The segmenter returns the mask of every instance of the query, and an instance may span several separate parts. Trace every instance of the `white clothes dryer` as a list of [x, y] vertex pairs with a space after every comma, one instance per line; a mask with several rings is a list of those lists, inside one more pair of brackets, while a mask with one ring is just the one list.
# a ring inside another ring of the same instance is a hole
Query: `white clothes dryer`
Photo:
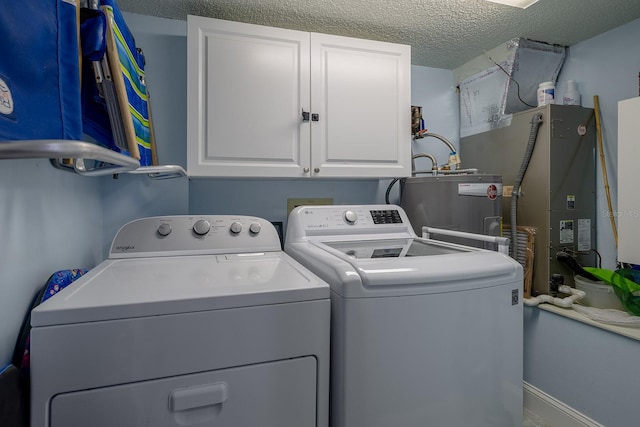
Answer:
[[416, 237], [404, 211], [395, 205], [372, 205], [368, 206], [304, 206], [293, 209], [288, 220], [285, 251], [330, 284], [331, 290], [331, 362], [330, 423], [332, 427], [415, 427], [434, 426], [513, 427], [522, 425], [523, 338], [522, 267], [516, 261], [501, 253]]
[[202, 426], [292, 426], [324, 427], [328, 426], [329, 352], [329, 285], [281, 251], [279, 238], [271, 222], [253, 216], [177, 216], [144, 218], [122, 226], [112, 243], [109, 258], [64, 290], [32, 311], [31, 352], [32, 397], [31, 427]]

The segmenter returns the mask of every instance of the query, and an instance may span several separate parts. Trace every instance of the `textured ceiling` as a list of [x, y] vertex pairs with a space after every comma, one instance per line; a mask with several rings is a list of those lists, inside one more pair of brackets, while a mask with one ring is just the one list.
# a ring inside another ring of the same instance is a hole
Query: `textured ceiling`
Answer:
[[569, 46], [636, 19], [640, 17], [640, 0], [541, 0], [524, 10], [481, 0], [118, 0], [121, 9], [128, 12], [184, 20], [188, 14], [301, 30], [408, 44], [412, 46], [412, 64], [448, 69], [454, 69], [506, 41], [518, 37]]

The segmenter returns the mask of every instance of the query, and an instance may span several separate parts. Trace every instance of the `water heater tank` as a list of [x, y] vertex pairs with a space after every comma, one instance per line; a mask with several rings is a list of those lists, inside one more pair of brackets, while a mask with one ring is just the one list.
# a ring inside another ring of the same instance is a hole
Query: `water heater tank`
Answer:
[[[498, 175], [473, 174], [463, 175], [446, 175], [411, 177], [401, 180], [401, 198], [400, 205], [406, 212], [416, 234], [420, 236], [422, 232], [422, 226], [426, 226], [495, 236], [499, 236], [501, 232], [501, 217], [502, 177]], [[447, 238], [448, 241], [472, 245], [472, 242]], [[483, 247], [485, 243], [475, 243]]]

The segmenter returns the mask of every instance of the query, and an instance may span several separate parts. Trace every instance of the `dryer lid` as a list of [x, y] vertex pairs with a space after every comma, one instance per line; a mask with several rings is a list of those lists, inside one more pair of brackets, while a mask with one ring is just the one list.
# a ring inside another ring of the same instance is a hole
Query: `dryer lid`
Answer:
[[162, 315], [324, 299], [329, 299], [329, 286], [283, 252], [253, 253], [165, 257], [107, 260], [55, 296], [34, 309], [30, 318], [33, 327]]

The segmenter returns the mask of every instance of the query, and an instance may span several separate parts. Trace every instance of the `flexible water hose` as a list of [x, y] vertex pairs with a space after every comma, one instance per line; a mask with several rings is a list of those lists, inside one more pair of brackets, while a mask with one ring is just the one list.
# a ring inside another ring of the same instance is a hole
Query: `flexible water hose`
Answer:
[[414, 160], [418, 158], [428, 158], [431, 160], [432, 164], [432, 173], [436, 173], [438, 169], [438, 165], [435, 156], [429, 153], [418, 153], [420, 154], [415, 154], [411, 156], [412, 162], [412, 175], [415, 175], [415, 164]]
[[[469, 168], [465, 169], [443, 170], [438, 170], [437, 173], [439, 175], [463, 175], [474, 174], [478, 173], [478, 169], [476, 168]], [[414, 174], [422, 173], [426, 173], [424, 172], [414, 172]]]
[[420, 134], [420, 138], [432, 137], [440, 140], [446, 144], [449, 148], [451, 152], [455, 152], [457, 151], [455, 147], [448, 139], [441, 135], [431, 132], [425, 132]]
[[455, 147], [448, 139], [441, 135], [424, 130], [419, 132], [414, 137], [414, 139], [419, 139], [428, 137], [432, 137], [438, 139], [447, 145], [450, 151], [448, 165], [455, 164], [457, 168], [461, 168], [461, 161], [459, 156]]
[[[422, 158], [422, 157], [431, 159], [432, 165], [432, 170], [429, 172], [436, 176], [437, 172], [438, 172], [437, 161], [434, 155], [427, 153], [416, 154], [411, 156], [412, 162], [412, 176], [415, 176], [416, 172], [414, 171], [415, 167], [414, 160], [417, 158]], [[390, 205], [390, 200], [389, 198], [390, 192], [395, 183], [400, 179], [394, 178], [390, 183], [387, 188], [385, 195], [385, 203]]]
[[585, 297], [586, 293], [584, 291], [572, 288], [566, 285], [562, 285], [557, 289], [563, 293], [570, 294], [568, 297], [560, 298], [553, 297], [545, 294], [530, 298], [524, 298], [523, 301], [524, 305], [531, 306], [536, 306], [542, 303], [547, 303], [566, 308], [572, 307], [575, 302]]
[[517, 200], [520, 195], [520, 187], [530, 161], [535, 145], [539, 129], [542, 123], [542, 113], [536, 113], [531, 120], [531, 125], [529, 137], [526, 149], [517, 175], [515, 181], [512, 193], [510, 213], [511, 241], [511, 257], [516, 260], [518, 256], [517, 235]]

